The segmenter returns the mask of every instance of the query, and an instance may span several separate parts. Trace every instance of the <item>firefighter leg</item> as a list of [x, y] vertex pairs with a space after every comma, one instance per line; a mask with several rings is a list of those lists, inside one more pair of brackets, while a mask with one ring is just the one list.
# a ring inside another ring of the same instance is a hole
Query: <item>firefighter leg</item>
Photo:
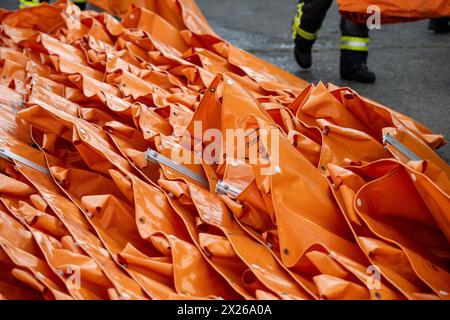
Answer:
[[351, 80], [359, 82], [370, 83], [374, 82], [376, 78], [374, 73], [367, 68], [367, 63], [369, 44], [369, 30], [365, 24], [357, 24], [349, 20], [342, 18], [341, 21], [341, 30], [342, 34], [341, 39], [341, 53], [340, 70], [341, 78], [347, 80]]
[[[22, 9], [31, 7], [36, 6], [42, 3], [43, 2], [45, 2], [45, 0], [20, 0], [19, 3], [19, 9]], [[85, 9], [86, 5], [86, 0], [74, 0], [73, 2], [83, 10]], [[50, 2], [50, 0], [47, 0], [47, 2]]]
[[450, 28], [449, 24], [450, 18], [446, 17], [442, 18], [430, 19], [429, 26], [428, 28], [436, 33], [445, 33], [450, 32]]
[[85, 10], [86, 8], [86, 0], [74, 0], [73, 2], [79, 7], [80, 7], [81, 10]]
[[22, 9], [36, 6], [40, 4], [40, 1], [38, 0], [20, 0], [19, 3], [19, 9]]
[[328, 10], [333, 0], [300, 0], [297, 7], [297, 12], [294, 21], [292, 29], [293, 32], [292, 37], [295, 44], [295, 50], [294, 52], [297, 63], [303, 68], [308, 68], [311, 66], [312, 62], [311, 50], [314, 43], [317, 38], [317, 34], [320, 28]]

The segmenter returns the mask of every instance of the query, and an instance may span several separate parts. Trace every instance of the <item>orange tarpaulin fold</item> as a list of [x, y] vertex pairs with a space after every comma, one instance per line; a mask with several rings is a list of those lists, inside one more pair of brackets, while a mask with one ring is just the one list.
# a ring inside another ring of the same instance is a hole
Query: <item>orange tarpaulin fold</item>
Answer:
[[[0, 299], [337, 299], [449, 299], [450, 219], [450, 169], [434, 150], [446, 144], [445, 139], [414, 120], [348, 89], [320, 83], [312, 85], [234, 46], [217, 36], [192, 0], [130, 1], [131, 2], [91, 1], [107, 11], [123, 18], [120, 22], [106, 12], [81, 11], [72, 3], [63, 1], [0, 14]], [[206, 138], [217, 133], [222, 147], [213, 150], [216, 140]], [[242, 136], [227, 136], [227, 132], [243, 132]], [[251, 158], [256, 145], [259, 157]]]
[[410, 0], [406, 1], [386, 0], [337, 0], [340, 12], [344, 15], [361, 23], [365, 23], [370, 15], [374, 14], [376, 8], [381, 15], [382, 23], [402, 22], [420, 19], [424, 19], [444, 17], [450, 16], [450, 3], [446, 0]]

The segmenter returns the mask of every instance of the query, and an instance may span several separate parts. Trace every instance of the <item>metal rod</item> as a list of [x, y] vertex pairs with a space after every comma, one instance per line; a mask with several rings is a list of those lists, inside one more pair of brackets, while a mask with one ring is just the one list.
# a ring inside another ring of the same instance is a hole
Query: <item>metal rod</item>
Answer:
[[37, 164], [25, 158], [14, 153], [8, 149], [4, 148], [0, 148], [0, 157], [12, 162], [12, 160], [15, 160], [30, 167], [39, 171], [46, 174], [50, 174], [49, 170], [47, 168]]
[[215, 192], [223, 195], [227, 195], [232, 197], [235, 198], [241, 194], [242, 192], [243, 191], [234, 186], [224, 182], [224, 181], [221, 180], [217, 183]]
[[398, 140], [392, 136], [389, 133], [383, 136], [383, 143], [384, 145], [388, 144], [395, 148], [396, 149], [405, 156], [414, 161], [419, 161], [423, 160], [405, 146]]
[[156, 151], [152, 149], [148, 149], [146, 152], [146, 156], [147, 160], [157, 164], [162, 164], [168, 167], [197, 182], [206, 188], [209, 188], [209, 184], [208, 180], [201, 175], [197, 173], [192, 171], [170, 159], [162, 155]]

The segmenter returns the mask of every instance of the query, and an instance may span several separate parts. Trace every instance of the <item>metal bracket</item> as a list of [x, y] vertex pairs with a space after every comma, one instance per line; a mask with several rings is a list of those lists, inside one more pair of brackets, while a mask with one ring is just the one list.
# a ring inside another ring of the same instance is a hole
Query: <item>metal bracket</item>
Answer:
[[47, 168], [37, 164], [25, 158], [14, 153], [8, 149], [4, 148], [0, 148], [0, 157], [10, 162], [14, 162], [11, 160], [15, 160], [28, 166], [41, 172], [45, 174], [50, 174], [50, 172]]
[[224, 182], [225, 181], [220, 180], [216, 185], [216, 190], [215, 188], [216, 193], [229, 196], [233, 198], [235, 198], [241, 194], [242, 192], [243, 191], [236, 187], [234, 187], [234, 186]]
[[197, 173], [192, 171], [170, 159], [162, 155], [156, 151], [152, 149], [148, 149], [146, 152], [146, 156], [147, 160], [159, 165], [162, 164], [195, 181], [204, 187], [209, 189], [209, 183], [207, 179]]
[[390, 145], [396, 149], [405, 156], [414, 161], [419, 161], [423, 160], [405, 146], [398, 140], [392, 136], [388, 133], [383, 136], [383, 144], [385, 145], [389, 144]]

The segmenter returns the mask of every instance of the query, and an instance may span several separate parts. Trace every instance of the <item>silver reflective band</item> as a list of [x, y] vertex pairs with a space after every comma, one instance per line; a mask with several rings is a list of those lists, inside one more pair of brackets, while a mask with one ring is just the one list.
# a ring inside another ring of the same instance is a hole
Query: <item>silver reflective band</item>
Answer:
[[221, 180], [217, 183], [215, 192], [223, 195], [227, 195], [231, 197], [235, 198], [241, 194], [242, 192], [243, 191], [236, 187], [235, 187], [232, 185], [226, 183]]
[[344, 50], [357, 51], [368, 52], [369, 46], [369, 39], [365, 37], [342, 36], [341, 39], [341, 49]]
[[366, 42], [358, 41], [342, 41], [342, 44], [352, 47], [367, 47], [370, 45]]
[[50, 173], [48, 169], [33, 162], [16, 154], [5, 148], [0, 148], [0, 157], [12, 162], [12, 159], [17, 161], [43, 173], [48, 174]]
[[164, 156], [152, 149], [147, 149], [146, 156], [147, 160], [157, 164], [162, 164], [178, 172], [187, 177], [188, 177], [197, 182], [204, 187], [209, 188], [209, 183], [207, 179], [200, 175], [192, 171], [170, 159]]
[[414, 161], [421, 161], [422, 159], [415, 154], [394, 137], [389, 134], [385, 134], [383, 138], [383, 143], [384, 145], [388, 144], [395, 148], [396, 149], [405, 156]]

